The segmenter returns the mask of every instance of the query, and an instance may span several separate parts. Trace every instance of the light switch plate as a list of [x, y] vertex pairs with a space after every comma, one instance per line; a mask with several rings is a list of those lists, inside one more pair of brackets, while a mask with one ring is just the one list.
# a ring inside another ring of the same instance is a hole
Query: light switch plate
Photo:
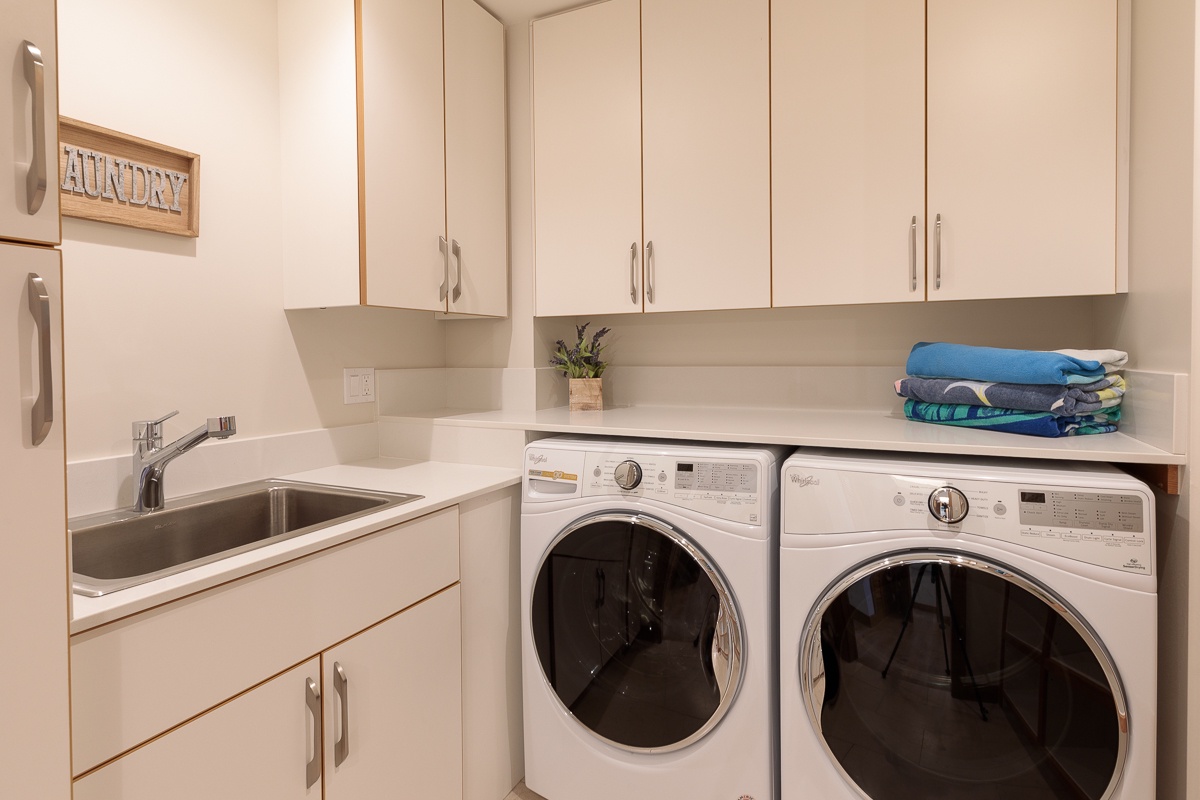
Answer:
[[372, 403], [376, 400], [374, 368], [345, 368], [344, 373], [344, 404]]

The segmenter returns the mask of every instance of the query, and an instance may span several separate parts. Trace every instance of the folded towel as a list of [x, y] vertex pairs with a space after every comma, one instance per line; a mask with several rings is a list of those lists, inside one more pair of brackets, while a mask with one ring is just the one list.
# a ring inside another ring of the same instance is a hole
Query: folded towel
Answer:
[[920, 342], [913, 346], [906, 365], [906, 372], [911, 376], [931, 378], [952, 378], [1022, 384], [1048, 384], [1063, 385], [1091, 383], [1103, 378], [1106, 373], [1099, 361], [1084, 360], [1053, 352], [1017, 350], [946, 343], [932, 343]]
[[1064, 386], [1049, 384], [1022, 384], [911, 377], [896, 381], [895, 390], [898, 395], [915, 400], [929, 403], [960, 404], [1052, 413], [1058, 416], [1071, 416], [1090, 413], [1119, 405], [1124, 392], [1125, 382], [1119, 375], [1113, 374], [1091, 384]]
[[925, 403], [907, 399], [904, 406], [904, 414], [909, 420], [1054, 438], [1068, 436], [1108, 433], [1116, 430], [1120, 415], [1120, 407], [1101, 413], [1063, 417], [1046, 412], [1035, 412], [957, 404]]
[[1128, 360], [1127, 352], [1112, 349], [1086, 350], [1059, 349], [1054, 352], [1083, 360], [1092, 360], [1100, 362], [1108, 373], [1122, 368]]

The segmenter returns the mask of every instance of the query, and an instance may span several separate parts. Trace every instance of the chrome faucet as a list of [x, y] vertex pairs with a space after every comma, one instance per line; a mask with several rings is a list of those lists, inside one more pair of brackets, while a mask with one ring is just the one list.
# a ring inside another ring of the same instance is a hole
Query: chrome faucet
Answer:
[[235, 416], [209, 418], [206, 423], [168, 445], [162, 446], [162, 422], [176, 415], [179, 411], [172, 411], [164, 417], [149, 421], [134, 421], [133, 426], [133, 471], [135, 490], [134, 510], [138, 512], [154, 511], [162, 508], [165, 498], [163, 486], [166, 466], [174, 459], [208, 439], [224, 439], [236, 434]]

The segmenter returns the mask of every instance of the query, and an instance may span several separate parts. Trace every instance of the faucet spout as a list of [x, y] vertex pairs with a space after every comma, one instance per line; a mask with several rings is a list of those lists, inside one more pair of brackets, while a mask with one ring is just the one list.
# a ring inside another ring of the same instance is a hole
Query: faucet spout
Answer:
[[165, 502], [164, 483], [166, 466], [174, 459], [208, 439], [224, 439], [236, 434], [236, 420], [234, 416], [208, 418], [206, 425], [200, 426], [169, 445], [163, 446], [161, 427], [162, 420], [134, 423], [133, 473], [135, 484], [135, 496], [134, 509], [139, 512], [160, 510]]

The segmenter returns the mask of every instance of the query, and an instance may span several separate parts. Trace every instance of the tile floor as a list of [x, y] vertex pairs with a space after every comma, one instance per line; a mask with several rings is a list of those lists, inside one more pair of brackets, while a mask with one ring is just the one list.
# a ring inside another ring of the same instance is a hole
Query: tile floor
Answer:
[[514, 788], [512, 792], [508, 794], [504, 800], [545, 800], [541, 796], [529, 790], [525, 785], [524, 780]]

